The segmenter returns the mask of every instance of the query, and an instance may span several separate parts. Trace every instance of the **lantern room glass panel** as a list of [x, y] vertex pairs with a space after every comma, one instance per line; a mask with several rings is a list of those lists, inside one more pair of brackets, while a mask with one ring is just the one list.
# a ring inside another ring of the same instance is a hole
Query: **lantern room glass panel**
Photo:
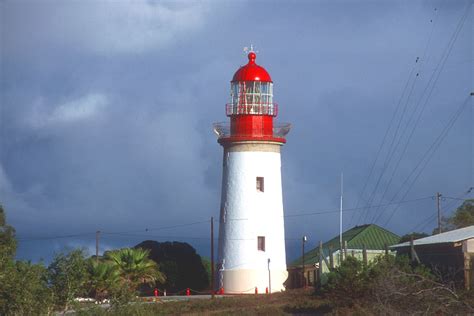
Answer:
[[271, 82], [249, 81], [245, 81], [243, 82], [231, 82], [231, 115], [245, 114], [268, 115], [274, 115], [273, 96], [273, 85]]

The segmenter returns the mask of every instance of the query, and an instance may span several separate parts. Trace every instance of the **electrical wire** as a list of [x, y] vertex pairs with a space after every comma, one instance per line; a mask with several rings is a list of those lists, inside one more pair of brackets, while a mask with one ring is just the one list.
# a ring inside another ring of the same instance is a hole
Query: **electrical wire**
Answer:
[[[410, 80], [415, 69], [414, 65], [408, 76], [407, 81], [400, 97], [388, 126], [381, 143], [377, 152], [376, 157], [373, 162], [368, 175], [365, 181], [362, 189], [359, 195], [356, 206], [357, 207], [359, 206], [360, 200], [363, 196], [369, 180], [372, 175], [381, 152], [384, 146], [390, 131], [393, 123], [396, 117], [402, 103], [401, 103], [405, 94], [407, 88], [408, 88]], [[350, 220], [351, 226], [354, 218], [354, 213]]]
[[63, 239], [80, 237], [85, 236], [89, 236], [95, 234], [95, 232], [91, 232], [89, 233], [82, 233], [66, 235], [49, 236], [29, 237], [18, 237], [17, 240], [18, 241], [20, 242], [42, 240], [46, 240]]
[[[422, 105], [415, 122], [407, 139], [392, 174], [383, 196], [384, 196], [393, 180], [396, 171], [407, 150], [408, 146], [421, 119], [423, 113], [430, 98], [443, 69], [459, 34], [469, 11], [470, 10], [466, 10], [465, 14], [461, 16], [457, 26], [446, 47], [436, 67], [436, 70], [431, 76], [416, 105], [415, 106], [409, 121], [406, 127], [408, 128], [420, 105]], [[386, 210], [385, 208], [382, 212], [376, 212], [373, 219], [373, 222], [377, 222]], [[406, 128], [402, 136], [404, 136], [407, 129]], [[421, 102], [425, 99], [424, 103]]]
[[[432, 74], [420, 97], [419, 101], [415, 104], [414, 110], [399, 141], [402, 139], [405, 133], [420, 105], [422, 105], [415, 122], [412, 128], [407, 140], [401, 153], [384, 192], [383, 196], [384, 198], [399, 166], [404, 156], [416, 129], [421, 119], [423, 113], [430, 98], [446, 62], [451, 52], [453, 47], [467, 17], [469, 10], [466, 10], [464, 14], [461, 17], [456, 28], [447, 45], [436, 67], [437, 71]], [[381, 212], [375, 212], [372, 222], [377, 222], [382, 216], [386, 209]], [[392, 201], [397, 197], [396, 196], [390, 200]]]
[[427, 223], [431, 223], [437, 216], [437, 214], [436, 213], [432, 214], [424, 219], [411, 229], [407, 232], [416, 232], [419, 228], [424, 227]]
[[[469, 4], [464, 13], [461, 17], [453, 34], [437, 66], [438, 71], [433, 73], [420, 98], [419, 102], [422, 101], [426, 91], [429, 90], [419, 114], [409, 136], [403, 152], [405, 152], [408, 145], [420, 121], [422, 115], [430, 98], [436, 84], [450, 54], [460, 32], [468, 15], [469, 11]], [[397, 192], [391, 200], [395, 199], [400, 191], [404, 187], [404, 183]], [[379, 213], [377, 219], [381, 217]], [[410, 174], [407, 179], [412, 175]], [[404, 197], [407, 195], [405, 193]], [[467, 97], [466, 103], [468, 99]], [[386, 211], [384, 210], [382, 213]]]
[[[87, 233], [83, 233], [63, 235], [47, 236], [25, 237], [18, 237], [17, 240], [22, 242], [29, 241], [46, 240], [63, 239], [79, 237], [88, 236], [94, 235], [95, 237], [96, 232], [91, 232]], [[195, 222], [170, 226], [166, 226], [162, 227], [149, 229], [147, 228], [143, 230], [131, 231], [114, 232], [100, 231], [101, 234], [107, 234], [111, 235], [118, 234], [125, 234], [129, 233], [153, 231], [160, 230], [169, 229], [188, 226], [200, 224], [210, 222], [210, 219], [205, 221]]]
[[[359, 204], [360, 198], [363, 194], [367, 185], [369, 179], [373, 171], [386, 138], [396, 115], [395, 115], [399, 108], [407, 87], [416, 65], [415, 64], [411, 71], [404, 89], [397, 106], [397, 109], [392, 118], [386, 132], [381, 146], [380, 146], [375, 159], [368, 176], [365, 182], [357, 203], [357, 207]], [[438, 12], [437, 8], [434, 8], [435, 16], [430, 20], [433, 22], [430, 34], [426, 43], [424, 51], [423, 56], [419, 65], [419, 69], [414, 81], [412, 87], [411, 91], [407, 99], [407, 102], [405, 106], [405, 110], [408, 103], [415, 84], [418, 77], [418, 74], [421, 70], [421, 65], [426, 64], [425, 59], [427, 55], [428, 48], [431, 41], [434, 30], [436, 25]], [[388, 163], [385, 163], [383, 169], [373, 192], [377, 190], [379, 184], [382, 176], [385, 172], [386, 168], [388, 167]], [[392, 139], [392, 144], [388, 147], [391, 148], [398, 132], [398, 128]], [[369, 198], [369, 202], [366, 203], [366, 205], [370, 205], [374, 201]], [[388, 150], [388, 156], [386, 156], [391, 158], [394, 154], [390, 154], [390, 150]], [[399, 122], [398, 126], [399, 127], [403, 117], [402, 115]], [[383, 196], [379, 202], [380, 204], [383, 200]], [[350, 222], [352, 224], [354, 213]], [[415, 63], [419, 62], [417, 58]], [[360, 220], [362, 214], [360, 214], [359, 219]], [[366, 218], [368, 211], [367, 212], [364, 218]], [[376, 196], [371, 194], [371, 197]], [[393, 152], [396, 151], [394, 147]], [[398, 142], [397, 145], [398, 148]]]
[[[395, 146], [393, 146], [398, 135], [399, 130], [405, 114], [408, 107], [409, 102], [417, 81], [419, 74], [417, 73], [414, 79], [404, 107], [401, 114], [391, 142], [388, 148], [387, 155], [384, 162], [382, 169], [378, 178], [375, 186], [369, 198], [368, 207], [372, 204], [376, 196], [376, 193], [380, 184], [381, 180], [389, 166], [391, 161], [400, 142], [401, 136]], [[369, 209], [366, 210], [363, 222], [365, 222], [369, 214]], [[379, 203], [383, 201], [383, 195]]]
[[[196, 222], [156, 228], [132, 231], [110, 232], [104, 231], [100, 231], [101, 236], [110, 238], [123, 236], [124, 237], [131, 237], [133, 236], [140, 237], [175, 238], [188, 239], [209, 239], [208, 237], [190, 236], [170, 236], [143, 234], [145, 232], [181, 227], [205, 223], [209, 223], [211, 220], [205, 220]], [[73, 234], [65, 235], [47, 236], [25, 237], [20, 237], [16, 240], [23, 242], [28, 241], [45, 240], [80, 237], [87, 236], [95, 236], [96, 232], [91, 232], [87, 233]], [[328, 209], [314, 212], [298, 213], [281, 216], [284, 217], [299, 217], [319, 215], [322, 214], [335, 213], [341, 211], [338, 209]], [[433, 198], [433, 196], [423, 197], [409, 200], [399, 201], [381, 205], [374, 205], [373, 207], [409, 203]], [[360, 207], [358, 208], [349, 208], [342, 210], [345, 212], [351, 212], [366, 208], [364, 207]], [[232, 220], [250, 220], [246, 218], [234, 219]], [[290, 240], [295, 240], [300, 238], [284, 238]]]
[[150, 228], [152, 229], [147, 228], [140, 230], [131, 231], [123, 232], [113, 232], [101, 231], [101, 233], [114, 234], [119, 233], [117, 234], [130, 233], [135, 233], [153, 231], [161, 230], [178, 228], [180, 227], [191, 226], [199, 224], [206, 223], [210, 222], [209, 218], [208, 220], [205, 220], [196, 222], [181, 224], [169, 226], [165, 226], [156, 228]]
[[[368, 202], [366, 206], [371, 206], [374, 200], [381, 181], [391, 161], [398, 146], [398, 142], [395, 147], [393, 146], [398, 135], [399, 130], [409, 104], [410, 98], [412, 94], [416, 84], [418, 76], [418, 72], [414, 78], [409, 93], [401, 114], [390, 144], [388, 147], [387, 154], [384, 161], [383, 166], [373, 190], [369, 197]], [[368, 207], [363, 218], [363, 222], [365, 222], [369, 213], [369, 209]], [[383, 201], [381, 198], [379, 203]]]
[[[410, 191], [412, 187], [421, 174], [448, 133], [462, 112], [463, 112], [464, 108], [468, 103], [469, 96], [453, 115], [446, 125], [442, 131], [424, 154], [422, 158], [409, 175], [405, 180], [393, 198], [395, 198], [402, 189], [405, 188], [405, 185], [413, 174], [414, 174], [423, 162], [424, 164], [418, 172], [418, 173], [408, 186], [408, 188], [402, 198], [403, 200]], [[384, 225], [385, 226], [389, 223], [398, 206], [392, 212], [387, 220]]]

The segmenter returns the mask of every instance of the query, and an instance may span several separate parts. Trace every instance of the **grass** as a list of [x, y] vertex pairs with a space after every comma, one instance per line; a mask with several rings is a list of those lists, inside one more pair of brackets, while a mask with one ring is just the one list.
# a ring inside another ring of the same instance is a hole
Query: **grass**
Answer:
[[[269, 295], [247, 295], [210, 299], [204, 299], [185, 301], [165, 302], [161, 301], [145, 303], [132, 303], [122, 306], [117, 306], [106, 309], [98, 306], [94, 306], [77, 312], [76, 315], [109, 315], [126, 316], [171, 315], [365, 315], [375, 315], [380, 314], [377, 309], [377, 301], [356, 301], [351, 305], [342, 305], [333, 300], [326, 299], [320, 295], [316, 295], [313, 288], [307, 289], [289, 290], [283, 293], [277, 293]], [[471, 303], [474, 299], [474, 290], [463, 295], [462, 300]], [[456, 314], [468, 314], [470, 310], [463, 310], [451, 309]], [[393, 310], [393, 314], [413, 314], [411, 313], [401, 313], [397, 310]], [[404, 306], [403, 308], [410, 310], [410, 306]]]
[[309, 314], [314, 315], [331, 313], [332, 308], [326, 301], [315, 296], [313, 288], [304, 290], [293, 290], [282, 293], [277, 293], [269, 295], [250, 295], [220, 298], [205, 300], [196, 300], [171, 302], [136, 303], [118, 307], [107, 309], [96, 307], [81, 311], [76, 314], [81, 315], [134, 315], [138, 316], [159, 315], [266, 315]]

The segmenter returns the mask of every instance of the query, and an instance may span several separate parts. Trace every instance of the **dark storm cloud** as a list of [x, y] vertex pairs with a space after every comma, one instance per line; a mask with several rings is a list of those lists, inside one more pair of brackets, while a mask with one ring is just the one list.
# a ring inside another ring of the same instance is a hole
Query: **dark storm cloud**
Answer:
[[[45, 236], [92, 232], [79, 238], [20, 243], [20, 258], [49, 257], [51, 252], [65, 245], [92, 247], [95, 231], [131, 231], [201, 221], [217, 215], [220, 198], [221, 151], [211, 130], [212, 122], [225, 120], [224, 109], [233, 72], [247, 61], [240, 48], [253, 42], [259, 51], [257, 61], [268, 69], [275, 83], [275, 96], [280, 105], [280, 120], [292, 122], [294, 127], [283, 150], [283, 176], [285, 208], [287, 214], [338, 208], [339, 174], [344, 170], [346, 206], [354, 207], [393, 112], [412, 68], [419, 73], [406, 114], [413, 111], [467, 5], [468, 1], [406, 2], [339, 1], [243, 2], [96, 2], [23, 1], [2, 3], [2, 91], [0, 173], [0, 198], [6, 209], [9, 221], [16, 226], [19, 236]], [[392, 168], [382, 180], [374, 203], [389, 201], [472, 87], [472, 18], [469, 14], [431, 96], [427, 107], [383, 201], [381, 197], [389, 180]], [[438, 191], [455, 197], [472, 185], [472, 109], [465, 110], [406, 198], [428, 197]], [[287, 219], [286, 236], [295, 238], [306, 232], [315, 242], [336, 235], [338, 213]], [[401, 206], [387, 226], [401, 235], [423, 219], [434, 211], [434, 201], [426, 200]], [[206, 240], [187, 238], [207, 236], [208, 226], [204, 224], [153, 232], [156, 237], [182, 236], [206, 255], [208, 247]], [[137, 243], [147, 237], [104, 235], [103, 247], [108, 248]], [[382, 166], [381, 158], [362, 199], [368, 199]], [[288, 241], [288, 253], [295, 255], [293, 241]], [[427, 57], [415, 65], [417, 57]]]

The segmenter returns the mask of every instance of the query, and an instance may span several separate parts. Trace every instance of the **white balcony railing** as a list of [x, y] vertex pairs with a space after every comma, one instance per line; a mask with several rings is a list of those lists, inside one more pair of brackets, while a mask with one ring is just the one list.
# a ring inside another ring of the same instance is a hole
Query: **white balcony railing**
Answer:
[[[219, 122], [213, 124], [213, 130], [219, 139], [234, 136], [244, 137], [249, 136], [259, 135], [263, 135], [263, 128], [261, 127], [246, 129], [249, 134], [247, 135], [240, 133], [237, 135], [232, 135], [231, 130], [230, 122]], [[270, 136], [276, 138], [284, 138], [289, 132], [291, 128], [291, 123], [274, 123], [273, 126], [272, 135], [264, 136], [266, 137]]]

